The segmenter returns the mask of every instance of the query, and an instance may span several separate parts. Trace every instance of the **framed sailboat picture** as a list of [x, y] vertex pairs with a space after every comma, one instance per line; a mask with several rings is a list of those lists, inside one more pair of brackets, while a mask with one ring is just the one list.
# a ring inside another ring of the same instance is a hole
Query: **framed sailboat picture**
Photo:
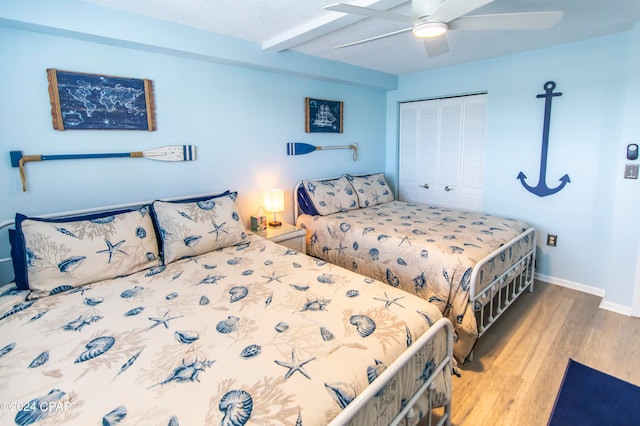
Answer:
[[311, 98], [305, 98], [306, 112], [305, 117], [305, 131], [308, 133], [343, 133], [343, 102], [339, 101], [324, 100]]

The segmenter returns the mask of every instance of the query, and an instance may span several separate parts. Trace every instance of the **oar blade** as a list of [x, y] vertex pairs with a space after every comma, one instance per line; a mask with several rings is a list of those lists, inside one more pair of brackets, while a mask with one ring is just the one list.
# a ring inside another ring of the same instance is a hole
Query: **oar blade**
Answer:
[[316, 146], [304, 143], [296, 142], [291, 142], [287, 144], [287, 155], [300, 155], [307, 154], [316, 150], [317, 148]]
[[196, 160], [196, 147], [193, 145], [177, 145], [173, 146], [167, 146], [153, 149], [142, 153], [144, 158], [162, 161], [192, 161]]

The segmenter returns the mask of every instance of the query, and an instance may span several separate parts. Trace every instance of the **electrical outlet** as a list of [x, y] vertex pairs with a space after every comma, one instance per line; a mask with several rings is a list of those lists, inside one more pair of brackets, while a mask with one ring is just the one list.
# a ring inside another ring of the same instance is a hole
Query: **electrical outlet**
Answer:
[[554, 247], [557, 246], [557, 235], [551, 234], [547, 234], [547, 245], [550, 246]]
[[639, 164], [626, 164], [625, 167], [625, 171], [624, 178], [627, 179], [638, 179]]

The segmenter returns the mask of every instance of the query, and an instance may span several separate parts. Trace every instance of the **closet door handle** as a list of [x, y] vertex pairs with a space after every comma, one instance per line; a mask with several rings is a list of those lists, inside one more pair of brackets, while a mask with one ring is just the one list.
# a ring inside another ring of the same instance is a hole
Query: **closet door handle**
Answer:
[[426, 183], [422, 185], [418, 185], [421, 187], [427, 189], [429, 189], [429, 185], [430, 184]]
[[445, 188], [445, 192], [446, 191], [448, 192], [453, 190], [456, 189], [448, 186], [445, 186], [444, 190]]

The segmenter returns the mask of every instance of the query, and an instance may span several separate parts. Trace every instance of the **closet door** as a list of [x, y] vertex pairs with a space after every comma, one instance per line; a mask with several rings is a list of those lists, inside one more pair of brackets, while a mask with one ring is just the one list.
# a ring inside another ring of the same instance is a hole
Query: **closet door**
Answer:
[[[438, 99], [440, 116], [439, 118], [440, 130], [438, 137], [439, 154], [437, 158], [437, 179], [435, 182], [434, 191], [436, 195], [436, 205], [444, 207], [452, 207], [457, 208], [459, 203], [460, 189], [460, 166], [462, 131], [463, 119], [462, 121], [463, 105], [459, 98]], [[429, 128], [424, 131], [429, 133]]]
[[483, 186], [487, 112], [487, 94], [464, 97], [463, 133], [461, 143], [460, 172], [460, 190], [458, 207], [467, 210], [480, 211], [482, 207]]
[[417, 102], [401, 103], [400, 114], [400, 140], [399, 165], [400, 170], [399, 177], [399, 199], [401, 200], [426, 204], [432, 204], [436, 202], [434, 191], [427, 190], [426, 186], [432, 185], [436, 182], [438, 149], [437, 140], [431, 132], [425, 132], [424, 129], [428, 129], [438, 125], [438, 109], [436, 105], [421, 105]]
[[459, 208], [478, 211], [482, 208], [482, 190], [484, 163], [484, 147], [486, 128], [486, 95], [467, 96], [405, 103], [400, 104], [399, 185], [399, 199], [404, 201], [424, 203], [437, 206]]

